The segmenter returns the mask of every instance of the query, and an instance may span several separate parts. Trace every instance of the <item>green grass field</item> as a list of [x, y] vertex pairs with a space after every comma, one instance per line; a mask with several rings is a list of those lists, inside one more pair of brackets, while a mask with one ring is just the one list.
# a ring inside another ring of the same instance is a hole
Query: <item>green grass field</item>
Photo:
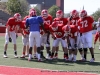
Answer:
[[[97, 43], [95, 51], [94, 49], [95, 55], [95, 62], [90, 63], [89, 61], [85, 62], [78, 62], [80, 61], [74, 62], [65, 62], [63, 59], [63, 54], [61, 46], [60, 45], [59, 55], [59, 59], [55, 60], [46, 60], [42, 62], [37, 62], [37, 60], [33, 59], [32, 61], [28, 61], [27, 58], [23, 59], [18, 58], [14, 58], [13, 44], [11, 43], [9, 43], [8, 48], [7, 54], [9, 58], [3, 58], [4, 45], [5, 39], [4, 41], [4, 36], [0, 36], [0, 65], [15, 66], [25, 67], [38, 68], [46, 69], [55, 70], [71, 71], [80, 71], [78, 72], [82, 71], [87, 72], [91, 72], [100, 73], [100, 50], [98, 48], [98, 43]], [[18, 55], [20, 58], [22, 51], [22, 45], [21, 36], [19, 36], [17, 40]], [[90, 52], [88, 50], [87, 60], [90, 60], [91, 58]], [[79, 52], [77, 58], [79, 61], [80, 57]], [[45, 55], [47, 53], [45, 53], [46, 51], [44, 50]]]

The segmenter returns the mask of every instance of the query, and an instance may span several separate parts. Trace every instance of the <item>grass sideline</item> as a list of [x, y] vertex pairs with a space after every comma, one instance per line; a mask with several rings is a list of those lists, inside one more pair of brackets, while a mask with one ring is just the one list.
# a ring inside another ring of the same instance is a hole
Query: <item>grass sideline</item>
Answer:
[[[8, 49], [7, 53], [9, 58], [3, 58], [4, 45], [5, 39], [4, 41], [4, 36], [1, 36], [0, 39], [0, 65], [15, 66], [23, 67], [38, 68], [44, 69], [55, 70], [63, 71], [78, 72], [85, 72], [94, 73], [98, 73], [99, 75], [100, 71], [100, 50], [98, 50], [98, 44], [100, 43], [97, 43], [96, 48], [94, 51], [95, 53], [95, 57], [96, 61], [92, 63], [88, 62], [89, 61], [85, 62], [80, 62], [78, 61], [74, 63], [75, 62], [65, 62], [63, 59], [63, 54], [61, 46], [60, 45], [59, 55], [59, 59], [55, 60], [52, 61], [48, 60], [41, 62], [37, 62], [37, 60], [33, 59], [33, 60], [29, 62], [29, 60], [28, 62], [26, 57], [26, 59], [14, 58], [14, 54], [13, 47], [12, 43], [9, 43], [8, 48]], [[21, 36], [19, 36], [17, 40], [18, 55], [20, 58], [22, 51], [22, 43]], [[88, 50], [88, 55], [87, 60], [90, 60], [91, 58], [90, 52]], [[79, 52], [77, 58], [79, 61], [80, 57]], [[44, 53], [46, 54], [46, 52], [44, 49]]]

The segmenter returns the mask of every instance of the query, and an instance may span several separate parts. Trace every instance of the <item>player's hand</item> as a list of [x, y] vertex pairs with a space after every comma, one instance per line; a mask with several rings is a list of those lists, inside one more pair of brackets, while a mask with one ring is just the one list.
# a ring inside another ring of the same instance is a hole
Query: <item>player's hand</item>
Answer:
[[71, 47], [71, 44], [69, 42], [68, 47]]
[[10, 36], [9, 38], [9, 42], [12, 42], [12, 40]]
[[23, 35], [24, 38], [26, 38], [26, 35]]
[[69, 21], [71, 21], [73, 17], [71, 16], [70, 15]]
[[62, 37], [63, 40], [65, 40], [65, 37]]
[[56, 37], [54, 36], [51, 37], [55, 40], [56, 40]]
[[16, 38], [18, 38], [18, 35], [16, 33]]
[[74, 47], [77, 48], [77, 44], [75, 42]]
[[82, 36], [82, 33], [80, 33], [80, 36]]

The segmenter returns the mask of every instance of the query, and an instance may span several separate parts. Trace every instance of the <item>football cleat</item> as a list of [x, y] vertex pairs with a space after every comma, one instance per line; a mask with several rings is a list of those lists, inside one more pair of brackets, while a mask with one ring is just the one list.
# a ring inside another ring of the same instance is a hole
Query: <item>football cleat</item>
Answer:
[[95, 58], [93, 58], [89, 61], [92, 62], [96, 61], [95, 60]]
[[18, 56], [16, 55], [13, 56], [16, 58], [18, 58]]
[[54, 57], [52, 58], [57, 59], [58, 57], [58, 53], [55, 53]]
[[25, 55], [23, 55], [19, 58], [25, 58]]
[[99, 49], [100, 51], [100, 47], [99, 45]]
[[42, 59], [38, 59], [38, 62], [42, 62], [43, 60]]
[[3, 56], [4, 58], [8, 58], [8, 57], [5, 53]]

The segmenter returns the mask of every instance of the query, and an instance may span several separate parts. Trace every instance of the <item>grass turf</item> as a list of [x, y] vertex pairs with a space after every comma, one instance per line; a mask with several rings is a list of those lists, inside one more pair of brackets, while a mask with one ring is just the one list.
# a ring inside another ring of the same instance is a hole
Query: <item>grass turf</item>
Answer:
[[[33, 60], [29, 62], [27, 59], [28, 58], [22, 59], [18, 58], [14, 58], [13, 44], [11, 43], [9, 43], [8, 48], [7, 54], [9, 58], [3, 58], [4, 44], [5, 41], [4, 36], [1, 36], [0, 39], [0, 65], [15, 66], [25, 67], [38, 68], [46, 69], [55, 70], [71, 71], [77, 71], [82, 72], [80, 71], [85, 72], [91, 72], [100, 73], [100, 50], [98, 50], [98, 41], [97, 43], [95, 51], [94, 49], [95, 55], [95, 62], [91, 63], [89, 61], [85, 62], [78, 62], [80, 61], [74, 62], [65, 62], [63, 59], [63, 52], [61, 47], [60, 45], [60, 49], [58, 53], [59, 55], [58, 54], [59, 59], [55, 60], [46, 60], [42, 62], [37, 62], [37, 60], [33, 59]], [[17, 44], [18, 56], [20, 57], [22, 53], [22, 45], [21, 36], [19, 36], [17, 40]], [[90, 60], [91, 58], [90, 52], [88, 50], [87, 60]], [[78, 52], [77, 58], [79, 61], [80, 57], [80, 56]], [[45, 55], [46, 55], [46, 51], [44, 50]]]

